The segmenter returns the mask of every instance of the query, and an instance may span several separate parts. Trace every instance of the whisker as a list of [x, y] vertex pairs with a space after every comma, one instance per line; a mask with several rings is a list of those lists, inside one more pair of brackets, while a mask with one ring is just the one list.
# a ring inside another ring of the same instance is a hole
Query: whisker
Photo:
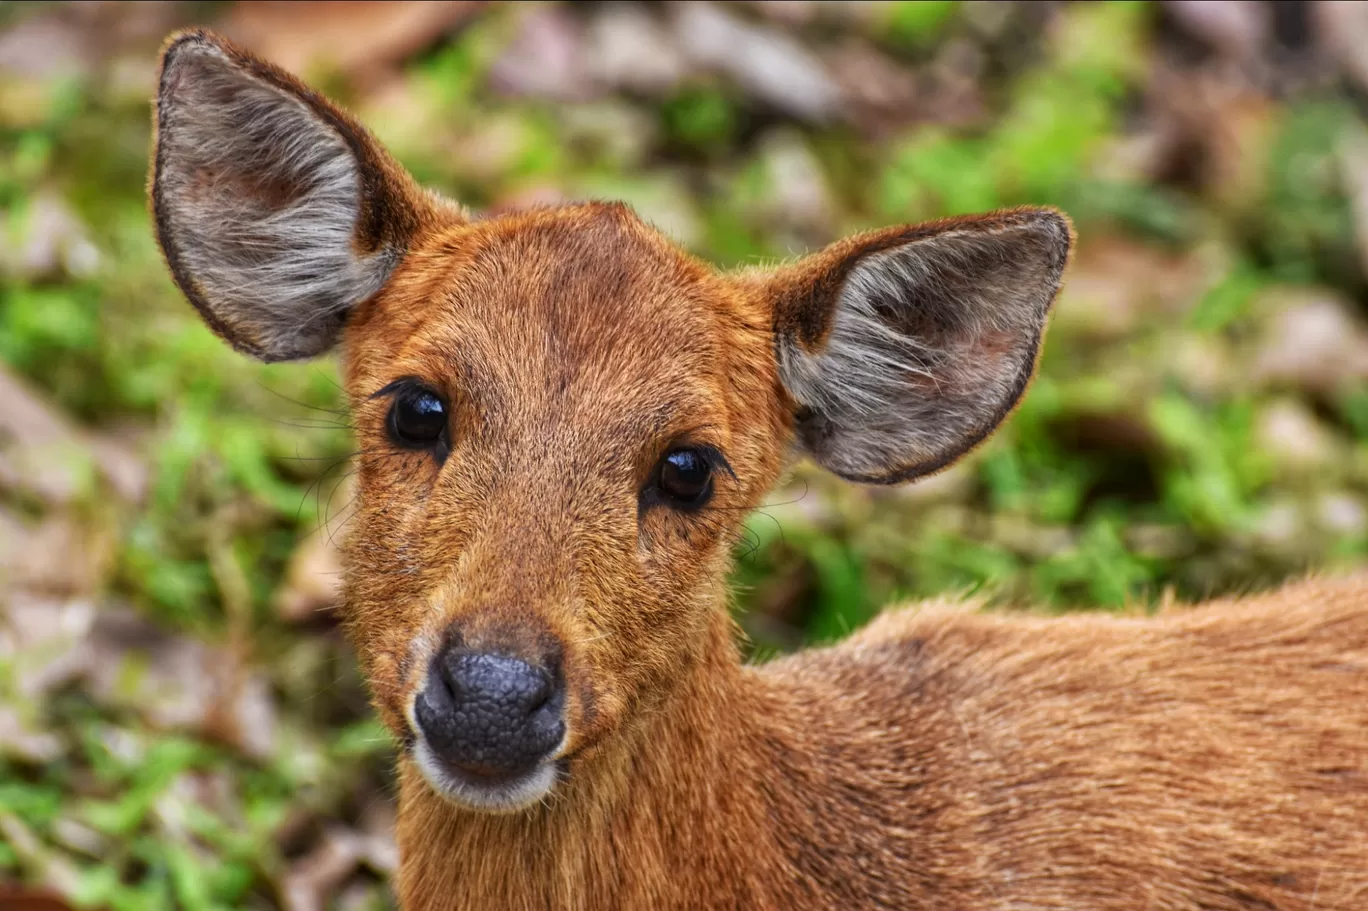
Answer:
[[[305, 409], [335, 415], [346, 415], [350, 411], [345, 407], [332, 409], [314, 405], [295, 399], [267, 386], [264, 382], [258, 382], [258, 386], [270, 394], [285, 401]], [[328, 379], [333, 385], [345, 392], [334, 380]]]

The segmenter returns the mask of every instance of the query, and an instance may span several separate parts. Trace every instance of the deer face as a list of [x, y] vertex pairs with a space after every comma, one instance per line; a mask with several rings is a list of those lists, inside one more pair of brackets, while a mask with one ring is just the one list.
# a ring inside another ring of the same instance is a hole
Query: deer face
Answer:
[[569, 764], [660, 691], [699, 645], [701, 628], [715, 607], [732, 536], [745, 513], [776, 477], [784, 425], [777, 403], [768, 329], [726, 283], [683, 256], [621, 206], [591, 205], [439, 230], [405, 259], [381, 294], [359, 308], [345, 332], [347, 376], [359, 439], [358, 486], [361, 508], [351, 541], [348, 610], [382, 713], [409, 742], [429, 781], [471, 805], [515, 804], [540, 797]]
[[1000, 422], [1025, 389], [1070, 244], [1067, 221], [1049, 210], [1028, 210], [862, 234], [782, 269], [727, 275], [695, 261], [619, 205], [587, 204], [479, 220], [420, 190], [359, 125], [291, 77], [212, 36], [193, 31], [171, 39], [163, 58], [152, 196], [159, 237], [176, 283], [217, 332], [246, 353], [268, 360], [315, 356], [339, 344], [358, 440], [359, 508], [348, 545], [346, 618], [382, 717], [435, 790], [467, 808], [512, 812], [536, 802], [671, 694], [672, 682], [710, 646], [706, 632], [725, 606], [724, 576], [738, 527], [797, 450], [851, 479], [889, 483], [941, 468], [982, 439]]

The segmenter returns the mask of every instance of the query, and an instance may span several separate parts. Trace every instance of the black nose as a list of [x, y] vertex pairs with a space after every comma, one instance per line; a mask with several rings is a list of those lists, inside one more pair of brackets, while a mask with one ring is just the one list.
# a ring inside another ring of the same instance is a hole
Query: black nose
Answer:
[[563, 693], [556, 676], [544, 669], [515, 658], [454, 648], [447, 648], [431, 662], [427, 683], [415, 702], [415, 719], [428, 746], [437, 756], [467, 773], [485, 777], [505, 777], [527, 771], [543, 760], [558, 746], [564, 734]]

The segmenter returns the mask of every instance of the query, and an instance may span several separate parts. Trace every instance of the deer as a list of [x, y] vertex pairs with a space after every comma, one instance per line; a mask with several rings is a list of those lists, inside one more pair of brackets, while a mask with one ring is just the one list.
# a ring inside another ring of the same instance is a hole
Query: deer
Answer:
[[1310, 576], [1273, 591], [1148, 613], [994, 611], [953, 597], [889, 609], [841, 642], [747, 664], [726, 585], [740, 523], [803, 457], [853, 483], [896, 485], [945, 468], [986, 439], [1026, 393], [1075, 238], [1070, 220], [1053, 208], [1029, 207], [862, 232], [785, 263], [728, 270], [706, 265], [620, 204], [594, 200], [480, 216], [418, 185], [355, 118], [284, 71], [206, 30], [169, 37], [160, 60], [149, 193], [156, 235], [173, 281], [210, 328], [238, 351], [268, 363], [337, 354], [357, 441], [357, 511], [347, 538], [342, 615], [381, 720], [397, 740], [397, 898], [408, 911], [467, 909], [1168, 909], [1314, 911], [1368, 908], [1368, 578]]

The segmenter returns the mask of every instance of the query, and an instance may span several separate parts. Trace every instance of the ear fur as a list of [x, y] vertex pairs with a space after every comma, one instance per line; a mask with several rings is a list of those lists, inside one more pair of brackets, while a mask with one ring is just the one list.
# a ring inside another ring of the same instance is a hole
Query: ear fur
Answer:
[[1049, 208], [1017, 210], [888, 229], [848, 238], [777, 273], [770, 281], [779, 376], [794, 402], [797, 440], [818, 463], [849, 480], [895, 484], [946, 467], [983, 440], [1004, 420], [1024, 392], [1032, 376], [1048, 313], [1060, 286], [1072, 241], [1072, 228], [1065, 215]]
[[331, 348], [350, 309], [379, 291], [431, 210], [429, 200], [359, 123], [285, 72], [208, 32], [188, 29], [169, 38], [162, 53], [155, 121], [155, 146], [149, 192], [160, 245], [176, 283], [212, 329], [239, 350], [266, 361], [308, 358]]

